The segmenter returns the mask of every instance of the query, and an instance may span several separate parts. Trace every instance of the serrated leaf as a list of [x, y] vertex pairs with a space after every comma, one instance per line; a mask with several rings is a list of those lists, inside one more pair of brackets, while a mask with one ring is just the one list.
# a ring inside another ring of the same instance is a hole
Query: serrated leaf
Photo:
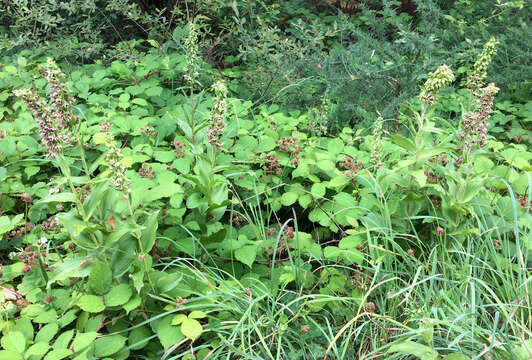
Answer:
[[101, 298], [97, 296], [93, 295], [83, 295], [78, 301], [77, 305], [83, 310], [91, 313], [95, 313], [103, 311], [105, 308], [105, 306]]

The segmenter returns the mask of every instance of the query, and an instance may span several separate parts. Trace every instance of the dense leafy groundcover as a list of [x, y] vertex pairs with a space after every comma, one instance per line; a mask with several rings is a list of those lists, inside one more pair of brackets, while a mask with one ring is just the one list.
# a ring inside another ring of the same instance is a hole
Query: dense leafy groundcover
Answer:
[[418, 97], [404, 104], [394, 132], [387, 133], [380, 118], [370, 130], [345, 128], [332, 137], [323, 136], [323, 127], [301, 111], [284, 112], [274, 105], [261, 106], [229, 96], [225, 84], [213, 70], [196, 62], [192, 34], [187, 53], [161, 54], [154, 49], [138, 61], [89, 64], [74, 68], [24, 52], [4, 60], [0, 70], [0, 147], [1, 347], [1, 359], [129, 359], [316, 359], [320, 358], [529, 359], [532, 355], [532, 298], [530, 292], [532, 187], [529, 127], [532, 120], [532, 104], [492, 103], [497, 87], [485, 83], [485, 72], [496, 44], [488, 42], [470, 74], [469, 88], [456, 91], [444, 89], [455, 77], [445, 65], [430, 74]]

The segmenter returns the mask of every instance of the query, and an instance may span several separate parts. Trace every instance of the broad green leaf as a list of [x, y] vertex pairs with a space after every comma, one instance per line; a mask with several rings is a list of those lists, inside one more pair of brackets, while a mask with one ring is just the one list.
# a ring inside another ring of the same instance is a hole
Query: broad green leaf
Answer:
[[34, 175], [38, 173], [40, 170], [40, 168], [36, 166], [29, 166], [24, 168], [24, 171], [28, 178], [29, 179]]
[[144, 224], [145, 228], [141, 234], [142, 252], [146, 253], [150, 252], [155, 242], [158, 225], [157, 216], [158, 218], [159, 211], [155, 211], [150, 214], [148, 218]]
[[78, 301], [77, 305], [83, 310], [88, 312], [91, 313], [95, 313], [103, 311], [105, 308], [105, 306], [101, 298], [97, 296], [93, 295], [83, 295]]
[[26, 351], [24, 355], [26, 359], [28, 359], [34, 356], [40, 358], [50, 349], [50, 345], [46, 342], [36, 342], [36, 343], [29, 347]]
[[171, 324], [174, 325], [179, 325], [188, 318], [187, 317], [185, 314], [176, 314], [172, 319]]
[[54, 350], [55, 349], [67, 349], [73, 336], [74, 336], [74, 330], [70, 330], [62, 332], [59, 336], [58, 336], [53, 345]]
[[132, 350], [138, 350], [144, 348], [149, 342], [149, 338], [152, 334], [151, 330], [145, 326], [141, 326], [143, 327], [136, 328], [131, 331], [128, 337], [128, 344]]
[[163, 88], [158, 86], [154, 86], [145, 90], [145, 94], [151, 97], [154, 97], [161, 96], [163, 89]]
[[35, 337], [35, 342], [40, 342], [49, 343], [52, 338], [56, 335], [59, 329], [59, 325], [56, 323], [49, 323], [41, 328], [38, 332]]
[[89, 346], [96, 338], [99, 334], [95, 332], [82, 333], [78, 332], [72, 343], [70, 347], [76, 352], [80, 351]]
[[127, 303], [123, 305], [124, 310], [126, 310], [126, 313], [129, 314], [129, 312], [141, 305], [142, 300], [140, 296], [136, 295], [137, 296], [132, 297]]
[[60, 360], [68, 357], [72, 355], [72, 351], [69, 349], [64, 348], [60, 348], [58, 349], [54, 349], [48, 353], [46, 355], [44, 359], [45, 360]]
[[192, 311], [189, 315], [188, 318], [193, 319], [198, 319], [205, 318], [207, 316], [203, 311], [195, 310], [196, 311]]
[[156, 332], [159, 339], [164, 349], [167, 349], [183, 340], [185, 337], [177, 326], [173, 326], [171, 323], [173, 316], [171, 315], [162, 319], [159, 324]]
[[141, 98], [135, 98], [131, 100], [131, 103], [136, 104], [142, 106], [148, 106], [148, 104], [146, 100]]
[[404, 353], [416, 356], [421, 360], [438, 360], [438, 353], [431, 348], [425, 345], [416, 342], [410, 341], [404, 341], [400, 343], [394, 344], [389, 348], [388, 353], [392, 353], [397, 352]]
[[258, 247], [255, 245], [245, 245], [235, 251], [235, 256], [237, 260], [251, 267], [256, 257]]
[[133, 292], [131, 286], [128, 284], [119, 284], [119, 285], [112, 287], [110, 291], [104, 296], [105, 301], [105, 305], [110, 307], [115, 306], [123, 305], [127, 303], [131, 297]]
[[200, 336], [203, 330], [202, 325], [197, 320], [188, 318], [181, 323], [181, 332], [187, 337], [194, 341], [196, 339]]
[[324, 196], [326, 191], [326, 187], [321, 183], [316, 183], [312, 185], [311, 190], [312, 195], [316, 197], [322, 197]]
[[329, 140], [327, 148], [330, 155], [336, 155], [342, 152], [344, 148], [344, 144], [342, 140], [338, 138], [334, 138], [334, 139]]
[[103, 337], [97, 338], [94, 342], [94, 355], [100, 358], [106, 357], [116, 353], [123, 349], [127, 338], [120, 335], [108, 335]]
[[89, 286], [93, 292], [99, 295], [103, 295], [105, 293], [110, 289], [112, 281], [112, 272], [109, 266], [102, 262], [97, 262], [93, 267], [90, 273], [88, 282]]
[[0, 359], [5, 360], [24, 360], [22, 354], [9, 350], [0, 350]]
[[453, 353], [446, 355], [444, 359], [447, 360], [470, 360], [471, 358], [465, 355], [458, 353]]
[[327, 173], [331, 173], [334, 171], [335, 167], [335, 163], [329, 160], [321, 160], [317, 162], [317, 167]]
[[409, 139], [399, 134], [394, 134], [390, 136], [390, 138], [393, 143], [409, 151], [414, 152], [416, 151], [416, 147], [414, 143]]
[[50, 195], [43, 199], [39, 200], [36, 204], [46, 203], [53, 202], [76, 202], [76, 197], [73, 193], [67, 192], [61, 192], [63, 193], [59, 193]]
[[298, 201], [301, 207], [305, 208], [309, 207], [308, 206], [312, 201], [312, 196], [308, 194], [302, 194], [298, 199]]
[[22, 332], [18, 331], [9, 331], [1, 338], [0, 343], [3, 349], [6, 350], [15, 352], [21, 354], [23, 353], [26, 347], [26, 340]]
[[283, 206], [289, 206], [293, 204], [297, 201], [298, 197], [299, 196], [297, 192], [294, 192], [290, 191], [292, 192], [287, 192], [282, 195], [281, 198], [281, 202]]

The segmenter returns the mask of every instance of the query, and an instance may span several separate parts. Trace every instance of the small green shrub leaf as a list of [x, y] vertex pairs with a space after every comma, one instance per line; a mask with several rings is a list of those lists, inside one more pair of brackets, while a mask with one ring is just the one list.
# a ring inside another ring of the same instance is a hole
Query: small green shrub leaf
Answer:
[[26, 347], [26, 340], [22, 332], [18, 331], [10, 331], [5, 334], [0, 340], [0, 344], [1, 344], [4, 350], [12, 351], [21, 354], [23, 353]]
[[93, 295], [83, 295], [78, 301], [77, 305], [83, 310], [88, 312], [91, 313], [95, 313], [103, 311], [105, 308], [105, 306], [101, 298], [97, 296]]
[[109, 335], [103, 337], [97, 338], [94, 342], [94, 355], [100, 358], [112, 355], [123, 349], [127, 338], [120, 335]]
[[119, 284], [119, 285], [112, 287], [110, 291], [104, 296], [105, 301], [105, 305], [110, 307], [123, 305], [127, 303], [131, 297], [133, 292], [131, 286], [128, 284]]
[[102, 262], [97, 262], [93, 267], [90, 273], [89, 278], [89, 285], [92, 291], [98, 295], [102, 295], [110, 290], [112, 279], [112, 272], [109, 266]]
[[202, 326], [198, 321], [194, 319], [186, 318], [181, 324], [181, 332], [187, 337], [194, 341], [196, 339], [200, 336], [203, 330]]

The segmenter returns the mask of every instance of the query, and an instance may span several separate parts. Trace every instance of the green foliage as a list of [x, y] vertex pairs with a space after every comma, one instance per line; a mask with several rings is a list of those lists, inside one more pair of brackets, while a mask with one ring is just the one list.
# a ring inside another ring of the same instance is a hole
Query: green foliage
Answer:
[[[0, 233], [2, 237], [0, 357], [17, 359], [162, 358], [245, 358], [334, 359], [414, 356], [423, 359], [480, 358], [488, 354], [498, 359], [527, 358], [530, 348], [530, 317], [531, 205], [529, 103], [495, 102], [486, 143], [466, 149], [461, 138], [469, 114], [481, 111], [474, 91], [441, 89], [454, 79], [449, 67], [428, 75], [421, 99], [415, 96], [398, 108], [397, 131], [380, 118], [373, 131], [344, 127], [333, 137], [324, 136], [324, 128], [312, 112], [284, 111], [275, 104], [256, 104], [233, 96], [238, 80], [224, 79], [197, 57], [197, 43], [188, 29], [186, 53], [153, 50], [134, 60], [76, 66], [64, 78], [52, 61], [26, 51], [4, 60], [0, 72], [0, 110], [5, 120], [0, 125]], [[338, 106], [328, 97], [319, 110]], [[412, 77], [412, 88], [420, 89]]]

